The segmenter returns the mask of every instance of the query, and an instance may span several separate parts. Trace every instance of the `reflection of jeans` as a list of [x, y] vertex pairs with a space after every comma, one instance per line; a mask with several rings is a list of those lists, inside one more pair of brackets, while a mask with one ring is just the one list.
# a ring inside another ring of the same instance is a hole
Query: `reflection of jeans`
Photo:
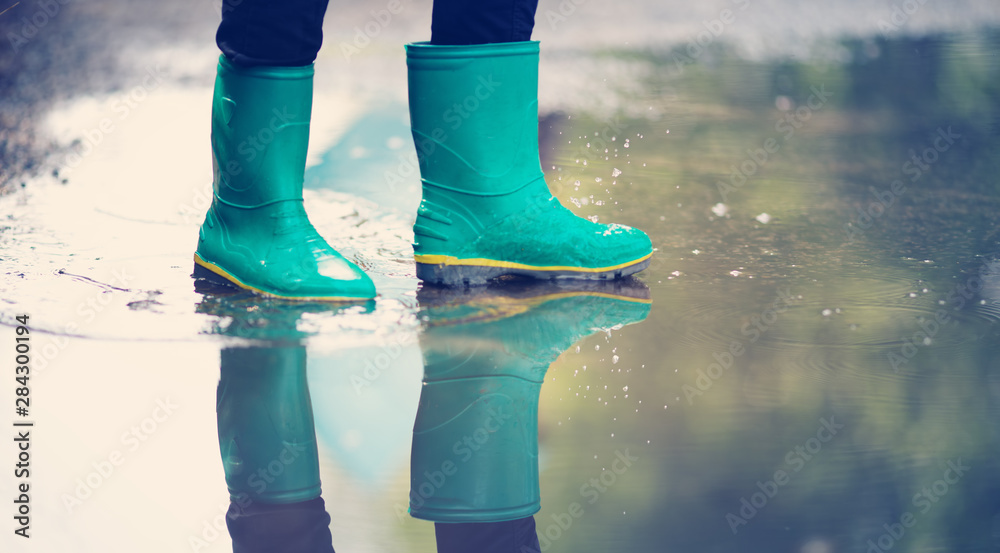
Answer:
[[[330, 518], [325, 510], [323, 498], [317, 498], [309, 501], [291, 504], [271, 505], [253, 502], [244, 508], [232, 502], [226, 518], [233, 543], [233, 553], [333, 553], [332, 540], [329, 528]], [[435, 524], [438, 553], [518, 553], [539, 552], [539, 547], [533, 517], [528, 517], [516, 521], [488, 523]]]
[[233, 501], [225, 518], [233, 541], [233, 553], [333, 553], [332, 540], [329, 528], [330, 518], [325, 509], [322, 497], [307, 501], [290, 504], [276, 504], [250, 503], [243, 508]]
[[540, 551], [533, 516], [517, 520], [505, 522], [479, 523], [462, 523], [458, 524], [436, 523], [435, 528], [438, 553], [536, 553]]
[[[329, 0], [223, 0], [222, 19], [216, 38], [220, 49], [234, 63], [247, 66], [302, 66], [314, 62], [322, 42], [322, 24]], [[530, 39], [538, 0], [433, 0], [431, 43], [446, 45], [475, 44], [526, 41]], [[371, 1], [372, 8], [370, 17], [347, 27], [357, 27], [365, 34], [366, 23], [374, 22], [379, 30], [390, 23], [394, 13], [406, 5], [400, 0], [385, 2]]]

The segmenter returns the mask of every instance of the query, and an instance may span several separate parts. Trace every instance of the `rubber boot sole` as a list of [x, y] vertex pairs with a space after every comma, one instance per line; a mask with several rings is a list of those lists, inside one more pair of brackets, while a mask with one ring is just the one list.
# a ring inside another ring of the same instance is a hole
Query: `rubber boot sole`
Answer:
[[288, 295], [264, 290], [245, 283], [221, 267], [202, 258], [199, 254], [194, 253], [194, 268], [192, 277], [196, 279], [203, 279], [214, 284], [232, 287], [249, 291], [263, 296], [285, 300], [309, 302], [356, 302], [369, 301], [373, 298], [361, 297], [337, 296], [300, 296]]
[[485, 259], [460, 259], [449, 256], [437, 255], [415, 255], [417, 277], [425, 282], [448, 286], [479, 286], [501, 276], [520, 276], [543, 280], [568, 279], [595, 280], [609, 280], [618, 279], [646, 269], [650, 265], [652, 253], [638, 259], [611, 267], [593, 268], [565, 267], [561, 266], [543, 267]]

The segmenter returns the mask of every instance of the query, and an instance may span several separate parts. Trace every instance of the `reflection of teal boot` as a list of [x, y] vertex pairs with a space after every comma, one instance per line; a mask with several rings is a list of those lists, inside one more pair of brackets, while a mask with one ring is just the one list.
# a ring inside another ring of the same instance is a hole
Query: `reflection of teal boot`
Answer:
[[291, 299], [331, 301], [369, 299], [375, 296], [374, 285], [368, 276], [328, 245], [311, 224], [304, 209], [302, 192], [311, 112], [313, 66], [239, 68], [222, 56], [219, 63], [212, 110], [212, 146], [214, 166], [214, 199], [202, 226], [195, 261], [195, 276], [218, 280], [263, 294]]
[[306, 377], [306, 350], [304, 346], [287, 347], [227, 348], [222, 351], [221, 374], [217, 397], [217, 409], [219, 441], [227, 483], [233, 502], [245, 508], [252, 504], [286, 504], [306, 501], [320, 496], [318, 457], [312, 411]]
[[497, 276], [512, 274], [540, 278], [611, 279], [634, 273], [647, 267], [652, 251], [650, 239], [641, 231], [626, 226], [598, 224], [576, 216], [560, 205], [547, 188], [539, 162], [537, 100], [539, 46], [537, 41], [463, 46], [412, 44], [406, 46], [409, 75], [409, 100], [413, 135], [420, 161], [423, 197], [414, 227], [414, 246], [418, 277], [426, 281], [450, 285], [481, 284]]
[[651, 309], [642, 287], [637, 294], [621, 295], [622, 289], [603, 288], [568, 290], [553, 286], [496, 294], [492, 289], [464, 301], [460, 294], [425, 288], [417, 295], [428, 325], [420, 340], [425, 359], [425, 377], [414, 428], [411, 462], [410, 515], [438, 522], [496, 522], [525, 518], [540, 510], [537, 456], [537, 418], [539, 394], [547, 368], [566, 348], [598, 328], [608, 328], [643, 320]]

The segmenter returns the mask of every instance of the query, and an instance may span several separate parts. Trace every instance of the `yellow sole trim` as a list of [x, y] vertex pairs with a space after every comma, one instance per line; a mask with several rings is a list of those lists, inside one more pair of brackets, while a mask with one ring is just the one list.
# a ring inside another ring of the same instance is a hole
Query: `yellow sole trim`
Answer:
[[340, 302], [363, 301], [369, 301], [375, 298], [339, 296], [286, 296], [266, 291], [244, 283], [232, 274], [213, 263], [207, 261], [200, 257], [199, 253], [194, 253], [194, 262], [198, 265], [224, 278], [233, 284], [243, 289], [265, 296], [284, 300], [303, 301], [336, 301]]
[[434, 254], [422, 255], [415, 255], [415, 261], [422, 264], [433, 265], [493, 267], [508, 269], [519, 269], [535, 271], [569, 271], [581, 273], [602, 273], [624, 268], [640, 263], [651, 257], [651, 253], [640, 258], [617, 265], [595, 268], [591, 268], [568, 266], [538, 266], [481, 258], [472, 258], [462, 259], [451, 256]]
[[531, 308], [539, 306], [547, 302], [565, 298], [582, 297], [597, 297], [642, 304], [652, 304], [652, 299], [638, 298], [616, 294], [602, 292], [588, 291], [567, 291], [565, 292], [557, 292], [522, 298], [503, 298], [499, 301], [502, 298], [490, 298], [484, 299], [478, 302], [469, 302], [473, 304], [481, 303], [487, 305], [524, 305]]
[[548, 294], [537, 297], [542, 303], [556, 299], [560, 299], [566, 297], [577, 297], [581, 296], [606, 298], [642, 304], [652, 304], [652, 299], [638, 298], [615, 294], [600, 292], [584, 291], [586, 292], [564, 292]]
[[481, 313], [470, 317], [432, 322], [431, 326], [450, 326], [472, 322], [486, 322], [506, 319], [520, 314], [542, 305], [547, 302], [564, 298], [579, 297], [598, 297], [639, 304], [652, 305], [652, 299], [639, 298], [608, 293], [587, 291], [570, 291], [545, 294], [526, 298], [500, 298], [496, 297], [479, 299], [454, 305], [473, 306], [474, 309], [479, 309]]

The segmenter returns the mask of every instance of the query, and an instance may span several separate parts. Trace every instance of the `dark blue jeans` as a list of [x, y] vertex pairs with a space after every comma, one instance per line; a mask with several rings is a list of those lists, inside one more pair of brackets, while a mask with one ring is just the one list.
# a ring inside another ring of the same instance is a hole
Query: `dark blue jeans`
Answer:
[[[234, 63], [246, 66], [301, 66], [313, 63], [322, 43], [322, 24], [329, 0], [223, 0], [222, 19], [216, 38], [219, 48]], [[525, 41], [530, 40], [538, 0], [434, 0], [432, 10], [431, 43], [443, 45], [460, 45]]]

